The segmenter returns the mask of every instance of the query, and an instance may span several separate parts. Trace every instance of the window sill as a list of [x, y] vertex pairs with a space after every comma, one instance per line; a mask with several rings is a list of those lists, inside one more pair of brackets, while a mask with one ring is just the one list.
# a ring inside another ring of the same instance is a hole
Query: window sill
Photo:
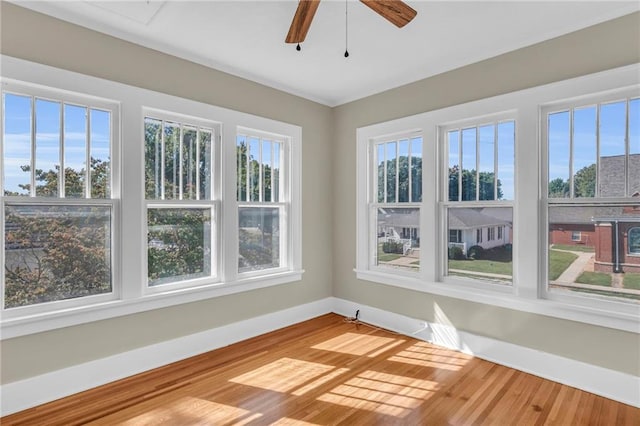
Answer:
[[1, 340], [22, 336], [75, 325], [158, 309], [181, 304], [199, 301], [302, 280], [303, 270], [297, 270], [275, 273], [238, 280], [233, 282], [219, 283], [196, 287], [179, 289], [149, 294], [135, 299], [110, 301], [96, 304], [25, 316], [8, 319], [3, 317], [1, 324]]
[[408, 277], [374, 271], [355, 269], [356, 275], [358, 279], [435, 295], [450, 297], [472, 302], [568, 320], [636, 333], [640, 333], [640, 325], [638, 321], [640, 314], [640, 306], [634, 305], [629, 305], [629, 312], [624, 312], [600, 309], [547, 299], [531, 299], [515, 296], [512, 286], [488, 286], [482, 289], [459, 285], [436, 282], [423, 281], [418, 277]]

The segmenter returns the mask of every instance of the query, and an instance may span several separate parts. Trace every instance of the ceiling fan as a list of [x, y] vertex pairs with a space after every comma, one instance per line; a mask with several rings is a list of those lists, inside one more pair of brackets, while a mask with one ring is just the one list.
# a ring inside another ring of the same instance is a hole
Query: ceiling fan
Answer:
[[[400, 28], [404, 27], [408, 23], [416, 16], [417, 12], [401, 0], [359, 0], [381, 16]], [[302, 43], [305, 39], [315, 13], [321, 0], [300, 0], [285, 41], [287, 43]]]

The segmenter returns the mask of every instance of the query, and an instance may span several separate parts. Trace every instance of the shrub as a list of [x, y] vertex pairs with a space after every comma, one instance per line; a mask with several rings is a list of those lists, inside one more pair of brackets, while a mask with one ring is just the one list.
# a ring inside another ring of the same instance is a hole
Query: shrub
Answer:
[[463, 260], [464, 258], [464, 254], [462, 248], [458, 246], [450, 246], [448, 250], [448, 255], [449, 259], [458, 260]]
[[382, 248], [383, 252], [386, 253], [390, 253], [403, 254], [403, 244], [399, 242], [392, 241], [388, 241], [383, 243]]
[[478, 245], [474, 245], [468, 249], [467, 256], [468, 258], [477, 260], [482, 259], [484, 255], [484, 248]]

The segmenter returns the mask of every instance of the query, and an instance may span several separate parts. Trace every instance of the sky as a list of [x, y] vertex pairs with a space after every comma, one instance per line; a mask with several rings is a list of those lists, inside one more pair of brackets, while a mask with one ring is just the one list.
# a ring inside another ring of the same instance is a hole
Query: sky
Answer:
[[[72, 168], [78, 171], [85, 168], [87, 143], [87, 125], [90, 125], [89, 146], [91, 157], [105, 161], [109, 161], [110, 121], [110, 113], [102, 110], [41, 99], [34, 99], [32, 108], [32, 97], [5, 93], [3, 97], [4, 126], [3, 145], [3, 155], [4, 185], [6, 190], [27, 194], [17, 185], [30, 183], [30, 173], [21, 170], [21, 166], [31, 166], [32, 143], [31, 130], [32, 116], [35, 121], [35, 165], [36, 169], [50, 170], [60, 163], [61, 147], [60, 135], [62, 129], [64, 135], [64, 154], [65, 168]], [[61, 113], [64, 118], [63, 130], [60, 123]]]

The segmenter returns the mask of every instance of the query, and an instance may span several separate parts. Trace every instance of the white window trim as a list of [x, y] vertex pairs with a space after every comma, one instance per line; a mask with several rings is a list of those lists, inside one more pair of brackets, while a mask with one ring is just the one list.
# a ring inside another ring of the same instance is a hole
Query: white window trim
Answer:
[[[484, 99], [357, 129], [357, 207], [356, 276], [361, 279], [398, 287], [512, 309], [639, 333], [638, 320], [640, 306], [612, 301], [579, 303], [574, 300], [556, 300], [542, 297], [539, 282], [545, 282], [545, 233], [546, 225], [541, 198], [541, 174], [540, 127], [541, 107], [562, 100], [633, 87], [640, 92], [640, 64], [620, 68]], [[438, 129], [451, 123], [487, 116], [497, 112], [514, 113], [516, 122], [516, 154], [515, 199], [513, 204], [514, 234], [518, 236], [513, 243], [514, 262], [513, 275], [514, 287], [484, 285], [478, 286], [471, 283], [443, 283], [441, 275], [444, 254], [440, 248], [445, 246], [442, 239], [449, 240], [437, 206], [441, 176], [435, 170], [446, 165], [435, 162], [443, 148], [438, 142]], [[421, 229], [435, 229], [437, 235], [421, 235], [421, 271], [416, 277], [372, 270], [367, 264], [368, 234], [367, 202], [369, 167], [367, 148], [369, 141], [383, 135], [403, 132], [414, 129], [423, 129], [423, 193]]]
[[[10, 338], [140, 312], [297, 281], [302, 279], [301, 162], [302, 129], [298, 126], [106, 80], [2, 55], [2, 75], [0, 85], [12, 79], [70, 92], [107, 99], [117, 99], [120, 104], [120, 140], [128, 143], [120, 143], [121, 175], [114, 170], [112, 192], [120, 197], [113, 211], [123, 219], [116, 231], [121, 243], [114, 250], [114, 262], [119, 262], [119, 272], [112, 277], [117, 299], [94, 303], [87, 297], [77, 306], [62, 306], [58, 309], [31, 313], [11, 318], [2, 311], [0, 331], [2, 340]], [[241, 277], [232, 272], [237, 269], [237, 226], [221, 226], [220, 262], [218, 271], [219, 281], [202, 282], [200, 286], [185, 288], [168, 288], [163, 291], [146, 293], [146, 269], [145, 264], [146, 250], [144, 180], [144, 144], [130, 141], [143, 141], [143, 128], [144, 108], [165, 111], [175, 111], [192, 117], [203, 117], [221, 123], [222, 152], [219, 157], [222, 164], [219, 168], [224, 177], [221, 190], [220, 221], [226, 224], [237, 224], [235, 165], [236, 150], [235, 145], [236, 128], [243, 127], [290, 137], [289, 180], [291, 201], [288, 226], [290, 261], [288, 269], [280, 271], [267, 271], [263, 274]], [[4, 257], [4, 251], [0, 249], [0, 256]], [[126, 235], [127, 243], [122, 241]]]

